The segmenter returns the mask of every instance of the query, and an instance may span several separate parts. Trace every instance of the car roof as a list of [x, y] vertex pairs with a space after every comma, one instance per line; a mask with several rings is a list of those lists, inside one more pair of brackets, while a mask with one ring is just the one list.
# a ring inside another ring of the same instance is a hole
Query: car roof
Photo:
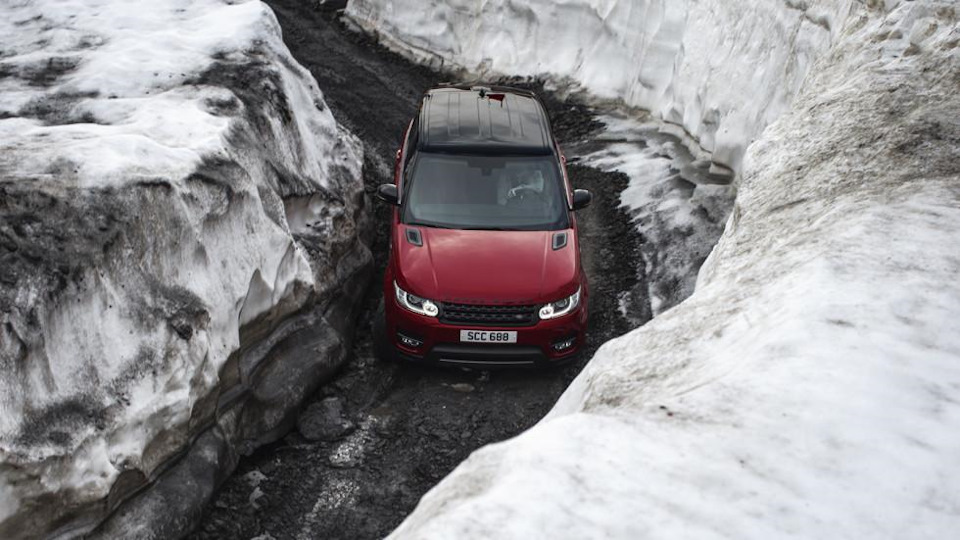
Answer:
[[539, 99], [533, 92], [510, 87], [498, 86], [445, 85], [427, 90], [420, 109], [419, 127], [420, 133], [418, 146], [421, 151], [490, 154], [546, 155], [552, 153], [554, 145], [546, 112]]

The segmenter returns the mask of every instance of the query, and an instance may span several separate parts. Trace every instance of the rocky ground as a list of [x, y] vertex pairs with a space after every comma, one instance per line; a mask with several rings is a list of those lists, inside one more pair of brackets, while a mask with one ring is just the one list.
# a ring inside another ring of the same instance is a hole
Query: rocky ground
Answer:
[[[376, 538], [385, 536], [403, 520], [424, 493], [478, 447], [512, 437], [539, 421], [600, 344], [650, 317], [649, 299], [634, 297], [630, 310], [620, 309], [623, 291], [644, 291], [639, 247], [644, 241], [620, 207], [619, 194], [628, 184], [626, 176], [572, 164], [569, 169], [575, 186], [590, 189], [596, 195], [592, 206], [579, 214], [584, 260], [591, 282], [591, 327], [584, 353], [576, 362], [548, 371], [474, 371], [379, 363], [373, 358], [370, 336], [371, 319], [381, 293], [377, 285], [385, 262], [387, 226], [385, 208], [376, 209], [375, 255], [380, 267], [366, 298], [351, 361], [334, 382], [324, 387], [305, 405], [296, 429], [279, 442], [263, 448], [243, 461], [207, 510], [192, 538]], [[389, 179], [392, 155], [425, 87], [453, 77], [415, 66], [376, 45], [370, 38], [346, 30], [333, 10], [294, 0], [268, 1], [276, 12], [293, 55], [314, 74], [338, 120], [362, 138], [366, 145], [365, 170], [369, 190]], [[562, 143], [571, 144], [590, 137], [598, 128], [590, 109], [573, 99], [561, 99], [546, 91], [544, 97]]]

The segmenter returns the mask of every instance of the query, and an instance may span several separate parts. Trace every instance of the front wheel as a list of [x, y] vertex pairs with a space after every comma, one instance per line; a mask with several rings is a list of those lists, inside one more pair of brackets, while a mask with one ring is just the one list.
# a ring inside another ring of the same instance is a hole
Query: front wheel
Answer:
[[387, 362], [395, 360], [396, 356], [392, 346], [387, 339], [385, 321], [385, 305], [384, 300], [382, 297], [373, 316], [372, 327], [373, 353], [376, 359], [383, 362]]

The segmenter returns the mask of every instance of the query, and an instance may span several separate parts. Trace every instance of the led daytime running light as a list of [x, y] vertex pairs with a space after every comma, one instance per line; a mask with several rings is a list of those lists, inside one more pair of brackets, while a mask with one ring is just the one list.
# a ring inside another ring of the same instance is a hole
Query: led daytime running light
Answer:
[[554, 302], [546, 304], [540, 308], [539, 313], [540, 319], [545, 320], [552, 319], [567, 315], [575, 310], [579, 305], [581, 290], [578, 288], [577, 292], [570, 296]]
[[437, 317], [439, 310], [438, 306], [430, 300], [413, 295], [400, 288], [394, 280], [395, 293], [397, 301], [401, 306], [410, 311], [418, 314], [430, 317]]

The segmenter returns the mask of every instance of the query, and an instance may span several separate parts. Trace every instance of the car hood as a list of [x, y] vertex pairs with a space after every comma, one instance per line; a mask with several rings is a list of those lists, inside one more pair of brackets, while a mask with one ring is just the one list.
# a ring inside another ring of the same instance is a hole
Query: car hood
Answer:
[[[553, 301], [577, 291], [579, 270], [578, 248], [574, 231], [509, 231], [463, 230], [416, 227], [422, 235], [422, 246], [413, 245], [406, 237], [406, 226], [399, 225], [393, 240], [400, 284], [414, 294], [439, 301], [482, 304], [521, 304]], [[567, 245], [557, 250], [552, 249], [553, 235], [564, 232], [567, 236]]]

